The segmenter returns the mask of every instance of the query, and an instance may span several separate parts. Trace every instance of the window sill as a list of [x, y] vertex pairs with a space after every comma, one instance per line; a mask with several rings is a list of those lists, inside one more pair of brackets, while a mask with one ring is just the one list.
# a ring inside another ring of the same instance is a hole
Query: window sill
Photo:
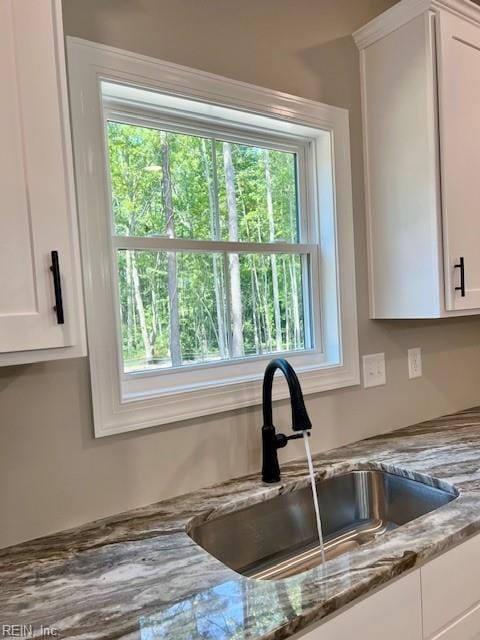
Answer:
[[[116, 402], [113, 410], [100, 398], [94, 399], [96, 436], [101, 437], [180, 421], [189, 420], [233, 410], [260, 405], [262, 400], [262, 388], [263, 372], [235, 380], [222, 378], [210, 380], [208, 384], [191, 385], [180, 390], [151, 397], [142, 397], [141, 393], [126, 394]], [[312, 394], [359, 384], [360, 379], [357, 359], [348, 364], [326, 365], [296, 369], [305, 396]], [[288, 398], [288, 386], [279, 375], [273, 389], [273, 399], [278, 400]]]

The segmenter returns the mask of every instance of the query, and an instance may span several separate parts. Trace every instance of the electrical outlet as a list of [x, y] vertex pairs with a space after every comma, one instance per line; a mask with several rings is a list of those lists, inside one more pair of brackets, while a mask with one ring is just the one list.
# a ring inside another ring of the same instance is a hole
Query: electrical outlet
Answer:
[[413, 348], [408, 350], [408, 365], [409, 377], [410, 379], [417, 378], [422, 376], [422, 367], [421, 352], [421, 348]]
[[386, 380], [385, 357], [384, 353], [379, 353], [375, 354], [363, 355], [363, 374], [364, 386], [365, 388], [383, 385], [386, 384]]

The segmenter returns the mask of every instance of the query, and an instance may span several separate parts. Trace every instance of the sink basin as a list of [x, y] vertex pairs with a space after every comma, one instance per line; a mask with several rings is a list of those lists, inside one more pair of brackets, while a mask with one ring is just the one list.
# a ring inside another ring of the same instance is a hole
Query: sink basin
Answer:
[[[193, 527], [189, 533], [190, 537], [205, 550], [232, 569], [251, 578], [267, 580], [284, 578], [310, 569], [321, 562], [311, 490], [308, 486], [203, 523]], [[448, 503], [457, 497], [454, 489], [447, 490], [391, 473], [373, 470], [361, 470], [335, 476], [317, 483], [325, 547], [326, 560], [331, 559], [373, 540], [379, 536]]]

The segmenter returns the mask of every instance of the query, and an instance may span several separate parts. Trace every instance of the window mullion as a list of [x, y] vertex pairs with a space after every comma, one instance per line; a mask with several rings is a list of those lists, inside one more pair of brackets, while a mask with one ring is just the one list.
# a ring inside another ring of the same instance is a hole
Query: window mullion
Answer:
[[312, 253], [317, 249], [317, 245], [310, 243], [301, 243], [297, 244], [276, 242], [272, 243], [253, 243], [237, 241], [225, 241], [193, 240], [174, 238], [160, 235], [156, 236], [113, 236], [113, 249], [127, 249], [140, 250], [144, 249], [162, 251], [204, 252], [217, 253], [230, 253], [291, 254], [307, 254]]

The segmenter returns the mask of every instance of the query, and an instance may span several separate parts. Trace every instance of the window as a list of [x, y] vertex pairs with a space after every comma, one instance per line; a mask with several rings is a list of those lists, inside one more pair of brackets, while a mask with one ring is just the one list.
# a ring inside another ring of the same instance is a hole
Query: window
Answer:
[[316, 262], [316, 245], [309, 243], [305, 207], [298, 194], [299, 157], [305, 149], [286, 144], [267, 147], [248, 136], [241, 142], [229, 140], [226, 136], [209, 137], [191, 123], [198, 135], [193, 135], [174, 125], [168, 130], [164, 123], [151, 121], [148, 126], [130, 123], [127, 115], [110, 120], [107, 112], [106, 129], [113, 223], [113, 243], [118, 268], [119, 310], [121, 321], [123, 372], [194, 366], [232, 359], [304, 351], [314, 348], [317, 340], [311, 329], [310, 265]]
[[[271, 356], [286, 356], [298, 370], [305, 393], [358, 383], [347, 112], [73, 39], [69, 43], [74, 143], [85, 277], [85, 293], [96, 435], [103, 435], [259, 403], [263, 370]], [[276, 396], [286, 395], [280, 383]]]

